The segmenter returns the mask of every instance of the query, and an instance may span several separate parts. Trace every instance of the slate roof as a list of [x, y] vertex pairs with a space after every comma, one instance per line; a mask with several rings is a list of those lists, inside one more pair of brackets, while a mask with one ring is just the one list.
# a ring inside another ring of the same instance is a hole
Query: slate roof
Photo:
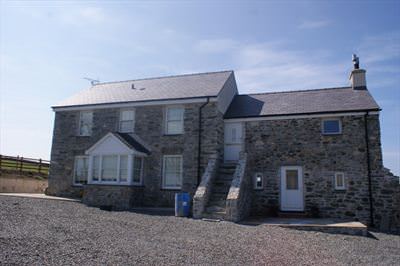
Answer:
[[140, 152], [148, 154], [150, 154], [150, 151], [139, 142], [132, 136], [131, 135], [126, 133], [112, 132], [113, 136], [114, 135], [131, 148], [132, 148], [137, 151]]
[[[54, 108], [61, 107], [75, 106], [116, 103], [134, 102], [160, 100], [166, 100], [217, 96], [225, 83], [233, 71], [216, 72], [192, 74], [153, 78], [131, 80], [127, 81], [100, 83], [82, 91], [52, 107]], [[133, 84], [135, 89], [131, 88]]]
[[289, 115], [294, 115], [318, 113], [330, 113], [348, 111], [375, 110], [379, 110], [379, 107], [373, 98], [367, 90], [354, 90], [350, 87], [344, 87], [340, 88], [336, 88], [296, 91], [266, 93], [243, 95], [236, 95], [224, 116], [226, 118], [236, 118], [266, 116]]

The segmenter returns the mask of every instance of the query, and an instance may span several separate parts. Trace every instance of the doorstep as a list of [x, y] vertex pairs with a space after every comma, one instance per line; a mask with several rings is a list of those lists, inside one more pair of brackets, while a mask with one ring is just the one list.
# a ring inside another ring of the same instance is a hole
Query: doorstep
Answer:
[[322, 231], [320, 232], [343, 234], [368, 236], [368, 230], [367, 226], [357, 221], [346, 221], [337, 219], [319, 218], [260, 218], [256, 218], [250, 218], [242, 222], [242, 224], [251, 225], [257, 225], [276, 226], [309, 231]]

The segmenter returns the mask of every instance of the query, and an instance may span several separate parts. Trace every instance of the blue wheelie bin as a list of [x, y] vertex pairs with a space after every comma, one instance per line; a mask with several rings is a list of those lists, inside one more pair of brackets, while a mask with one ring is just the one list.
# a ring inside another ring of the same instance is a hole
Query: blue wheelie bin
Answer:
[[187, 217], [189, 216], [190, 208], [190, 197], [189, 193], [181, 192], [183, 193], [176, 193], [175, 196], [175, 216], [182, 217]]

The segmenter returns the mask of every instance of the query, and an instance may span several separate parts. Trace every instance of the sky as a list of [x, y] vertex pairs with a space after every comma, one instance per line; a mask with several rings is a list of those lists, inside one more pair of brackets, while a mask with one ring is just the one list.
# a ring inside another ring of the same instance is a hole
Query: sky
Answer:
[[384, 165], [399, 175], [400, 169], [400, 1], [162, 1], [8, 1], [0, 0], [0, 154], [49, 159], [50, 154], [54, 116], [51, 106], [91, 85], [84, 77], [98, 79], [103, 82], [188, 73], [234, 70], [240, 93], [268, 92], [346, 86], [352, 66], [351, 57], [354, 52], [360, 57], [360, 66], [367, 70], [367, 87], [382, 109], [380, 117]]

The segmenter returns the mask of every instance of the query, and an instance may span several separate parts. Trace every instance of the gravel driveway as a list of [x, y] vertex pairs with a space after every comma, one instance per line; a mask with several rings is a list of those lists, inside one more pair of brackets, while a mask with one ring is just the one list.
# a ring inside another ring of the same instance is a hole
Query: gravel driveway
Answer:
[[263, 225], [249, 226], [225, 222], [219, 223], [167, 216], [147, 215], [128, 212], [109, 212], [84, 206], [80, 203], [0, 196], [0, 264], [35, 264], [68, 265], [75, 264], [96, 265], [157, 264], [168, 265], [185, 264], [252, 265], [256, 264], [285, 265], [313, 264], [340, 265], [348, 264], [367, 265], [400, 265], [400, 236], [378, 233], [373, 233], [376, 238], [368, 237], [326, 234], [327, 233], [301, 231]]

